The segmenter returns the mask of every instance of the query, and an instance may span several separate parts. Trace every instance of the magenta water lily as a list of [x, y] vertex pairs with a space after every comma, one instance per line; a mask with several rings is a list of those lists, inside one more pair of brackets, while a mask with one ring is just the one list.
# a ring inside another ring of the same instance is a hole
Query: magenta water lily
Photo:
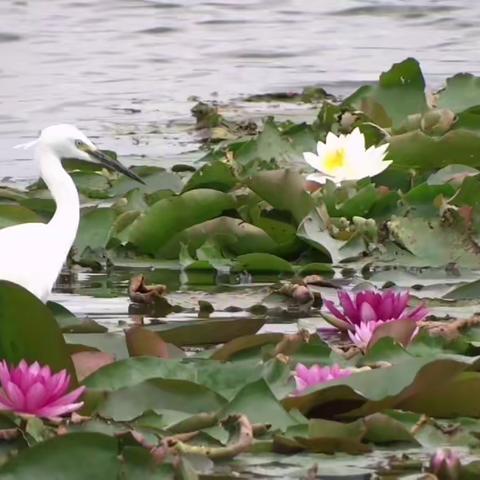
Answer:
[[76, 411], [82, 406], [83, 402], [78, 401], [85, 389], [83, 386], [67, 393], [70, 385], [70, 376], [65, 369], [53, 374], [49, 366], [40, 366], [38, 362], [28, 365], [23, 359], [16, 367], [9, 366], [6, 361], [0, 362], [0, 381], [2, 389], [0, 393], [0, 410], [13, 412], [19, 414], [27, 414], [43, 418], [58, 417]]
[[[414, 308], [409, 307], [410, 296], [408, 292], [397, 292], [390, 290], [384, 292], [371, 290], [351, 294], [345, 291], [338, 292], [339, 306], [328, 300], [324, 302], [325, 306], [334, 317], [332, 323], [340, 329], [347, 330], [353, 343], [362, 350], [366, 350], [376, 329], [383, 324], [408, 320], [416, 324], [428, 315], [428, 310], [423, 304]], [[408, 341], [412, 340], [418, 332], [418, 328], [414, 328], [408, 337]]]
[[432, 456], [430, 460], [430, 472], [436, 475], [439, 480], [457, 480], [460, 476], [461, 463], [458, 454], [447, 448], [439, 448]]
[[300, 394], [305, 390], [317, 385], [325, 383], [330, 381], [337, 380], [349, 377], [353, 373], [349, 370], [340, 368], [338, 364], [327, 366], [314, 365], [309, 368], [302, 363], [298, 363], [296, 367], [294, 376], [297, 388], [295, 392], [296, 394]]
[[370, 290], [350, 294], [345, 291], [338, 291], [339, 304], [338, 308], [331, 300], [325, 300], [324, 305], [335, 317], [343, 321], [352, 329], [356, 326], [364, 322], [379, 321], [387, 321], [407, 318], [417, 322], [425, 318], [428, 313], [428, 309], [423, 305], [413, 308], [409, 308], [409, 304], [410, 296], [408, 292], [397, 292], [390, 290], [383, 292]]

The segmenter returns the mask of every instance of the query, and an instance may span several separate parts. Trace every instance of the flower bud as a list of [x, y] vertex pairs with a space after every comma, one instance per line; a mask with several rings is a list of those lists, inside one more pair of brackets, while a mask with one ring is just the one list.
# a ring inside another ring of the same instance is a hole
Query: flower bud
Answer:
[[438, 449], [432, 456], [430, 460], [430, 472], [436, 475], [439, 480], [458, 480], [460, 477], [460, 473], [461, 465], [460, 460], [457, 454], [448, 448], [443, 449]]

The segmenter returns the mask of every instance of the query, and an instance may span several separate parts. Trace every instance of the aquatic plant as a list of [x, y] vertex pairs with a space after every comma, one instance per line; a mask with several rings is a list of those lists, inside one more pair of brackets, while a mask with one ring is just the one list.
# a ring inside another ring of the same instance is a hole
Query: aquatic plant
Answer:
[[384, 160], [388, 149], [388, 143], [377, 147], [375, 146], [365, 149], [365, 137], [357, 127], [351, 133], [346, 135], [342, 134], [338, 136], [331, 132], [327, 134], [325, 143], [318, 141], [317, 146], [317, 153], [307, 152], [303, 153], [305, 161], [319, 172], [307, 175], [307, 180], [313, 181], [324, 184], [327, 179], [337, 183], [347, 180], [359, 180], [366, 177], [372, 177], [384, 171], [393, 161]]
[[0, 410], [11, 411], [17, 414], [27, 414], [39, 417], [58, 417], [78, 410], [84, 403], [78, 401], [85, 389], [84, 385], [68, 393], [70, 377], [66, 370], [53, 374], [49, 366], [40, 366], [38, 362], [29, 365], [23, 360], [15, 367], [9, 366], [5, 360], [0, 363], [0, 381], [2, 389], [0, 396]]
[[296, 384], [296, 394], [300, 394], [305, 390], [320, 384], [349, 377], [353, 372], [349, 370], [340, 368], [338, 364], [328, 366], [312, 365], [310, 368], [299, 362], [296, 367], [294, 376]]
[[338, 319], [345, 323], [346, 327], [351, 329], [364, 323], [375, 322], [384, 322], [394, 320], [407, 318], [419, 323], [428, 313], [428, 309], [422, 304], [413, 309], [408, 307], [410, 296], [409, 292], [396, 292], [392, 290], [382, 291], [367, 290], [349, 294], [346, 290], [342, 290], [337, 293], [339, 301], [338, 308], [332, 300], [324, 300], [325, 307]]
[[458, 454], [448, 448], [439, 448], [431, 457], [429, 471], [435, 475], [438, 480], [457, 480], [460, 476], [461, 463]]

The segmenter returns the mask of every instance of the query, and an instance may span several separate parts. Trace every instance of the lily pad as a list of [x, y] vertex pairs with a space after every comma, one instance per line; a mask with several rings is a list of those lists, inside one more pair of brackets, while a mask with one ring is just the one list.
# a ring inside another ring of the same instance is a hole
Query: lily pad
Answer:
[[5, 359], [10, 363], [17, 364], [23, 359], [29, 362], [37, 361], [43, 365], [49, 365], [53, 371], [59, 371], [65, 368], [75, 380], [75, 371], [64, 340], [53, 314], [40, 300], [24, 288], [10, 282], [0, 280], [0, 358]]
[[115, 438], [98, 433], [86, 433], [74, 433], [56, 437], [24, 450], [0, 467], [0, 479], [9, 480], [13, 479], [28, 480], [35, 478], [39, 480], [51, 480], [55, 478], [64, 478], [70, 480], [83, 480], [87, 478], [94, 480], [117, 479], [120, 472], [120, 463], [118, 457], [118, 443]]
[[155, 253], [174, 235], [189, 227], [220, 215], [223, 211], [234, 207], [234, 200], [230, 195], [213, 190], [203, 189], [198, 189], [186, 192], [181, 195], [164, 199], [157, 202], [143, 215], [136, 219], [130, 229], [130, 241], [146, 253]]

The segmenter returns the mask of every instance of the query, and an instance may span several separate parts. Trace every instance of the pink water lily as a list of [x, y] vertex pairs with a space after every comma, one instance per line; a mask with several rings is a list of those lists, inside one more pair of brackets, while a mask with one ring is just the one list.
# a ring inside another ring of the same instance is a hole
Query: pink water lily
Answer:
[[0, 410], [14, 412], [18, 414], [27, 414], [39, 417], [58, 417], [70, 413], [79, 409], [84, 403], [78, 401], [86, 387], [82, 386], [68, 393], [70, 382], [70, 376], [65, 369], [53, 375], [49, 366], [40, 366], [37, 361], [29, 366], [23, 359], [16, 367], [10, 367], [4, 359], [0, 364], [0, 381], [2, 389], [0, 393]]
[[300, 394], [305, 390], [317, 385], [332, 381], [348, 377], [353, 373], [349, 370], [340, 368], [338, 364], [327, 366], [314, 365], [309, 368], [303, 364], [298, 363], [296, 367], [294, 376], [297, 388], [294, 394]]
[[345, 291], [338, 292], [339, 306], [335, 305], [332, 301], [327, 300], [323, 303], [333, 316], [329, 321], [341, 330], [346, 330], [353, 343], [362, 350], [366, 351], [377, 328], [388, 323], [393, 325], [396, 321], [395, 328], [386, 329], [390, 335], [405, 346], [415, 337], [420, 328], [415, 326], [429, 314], [428, 310], [423, 304], [415, 308], [409, 308], [408, 304], [410, 297], [408, 292], [397, 292], [390, 290], [385, 292], [370, 290], [350, 294]]
[[456, 480], [460, 477], [461, 463], [458, 454], [447, 448], [439, 448], [432, 456], [430, 460], [430, 466], [429, 471], [435, 475], [440, 480]]
[[397, 292], [390, 290], [383, 292], [367, 290], [358, 293], [350, 294], [345, 291], [339, 291], [338, 296], [340, 304], [338, 307], [331, 300], [325, 300], [324, 305], [336, 318], [346, 323], [350, 329], [362, 323], [394, 320], [408, 318], [416, 322], [423, 320], [428, 314], [428, 309], [422, 304], [415, 308], [408, 308], [410, 296], [408, 292]]

